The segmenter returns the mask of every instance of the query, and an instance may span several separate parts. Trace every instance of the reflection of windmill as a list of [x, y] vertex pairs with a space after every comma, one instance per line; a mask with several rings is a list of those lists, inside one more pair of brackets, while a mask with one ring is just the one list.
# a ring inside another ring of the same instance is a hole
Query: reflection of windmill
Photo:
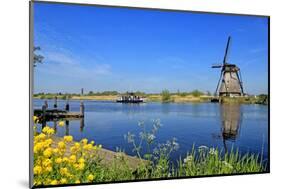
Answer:
[[[241, 75], [240, 70], [235, 64], [226, 63], [229, 49], [229, 45], [231, 38], [229, 35], [228, 39], [224, 57], [223, 64], [219, 65], [213, 65], [212, 68], [221, 68], [221, 72], [219, 80], [216, 88], [215, 95], [219, 94], [219, 96], [243, 96], [244, 94]], [[218, 94], [218, 90], [219, 88], [219, 92]]]
[[239, 104], [221, 104], [220, 107], [220, 111], [222, 126], [221, 131], [223, 142], [225, 149], [226, 152], [227, 150], [226, 141], [235, 141], [240, 132], [241, 127], [242, 123], [242, 115]]

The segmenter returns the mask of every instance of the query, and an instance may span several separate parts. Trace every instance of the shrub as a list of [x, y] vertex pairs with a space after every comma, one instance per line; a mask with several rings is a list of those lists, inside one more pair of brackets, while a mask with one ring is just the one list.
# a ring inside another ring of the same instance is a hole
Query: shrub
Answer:
[[194, 96], [194, 97], [198, 97], [204, 94], [204, 93], [198, 90], [195, 90], [190, 93], [190, 94]]
[[188, 93], [186, 92], [181, 92], [179, 95], [179, 96], [184, 97], [188, 95]]
[[163, 90], [161, 94], [162, 98], [162, 101], [165, 102], [170, 102], [171, 100], [171, 95], [169, 91], [167, 90]]

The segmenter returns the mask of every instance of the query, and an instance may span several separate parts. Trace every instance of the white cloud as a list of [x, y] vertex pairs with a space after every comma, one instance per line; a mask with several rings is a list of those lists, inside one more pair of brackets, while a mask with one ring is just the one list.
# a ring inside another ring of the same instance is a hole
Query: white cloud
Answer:
[[45, 58], [46, 62], [52, 62], [58, 64], [62, 64], [75, 65], [76, 63], [74, 59], [69, 56], [67, 56], [67, 55], [63, 53], [53, 52], [48, 52], [50, 53], [46, 53]]
[[37, 71], [46, 74], [48, 74], [56, 76], [60, 76], [60, 78], [67, 77], [67, 78], [90, 79], [97, 79], [101, 77], [110, 75], [111, 73], [111, 66], [108, 64], [103, 63], [99, 63], [98, 60], [93, 59], [89, 60], [85, 60], [82, 58], [78, 58], [73, 55], [74, 54], [67, 53], [62, 50], [57, 49], [56, 51], [50, 51], [44, 54], [44, 63], [36, 68]]

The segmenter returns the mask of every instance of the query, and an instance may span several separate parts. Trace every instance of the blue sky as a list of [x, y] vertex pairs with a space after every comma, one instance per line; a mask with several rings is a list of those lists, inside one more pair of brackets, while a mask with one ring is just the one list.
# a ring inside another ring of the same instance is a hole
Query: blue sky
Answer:
[[228, 62], [236, 64], [240, 67], [242, 75], [245, 91], [252, 94], [267, 93], [268, 73], [268, 37], [267, 18], [262, 17], [223, 15], [182, 12], [170, 12], [155, 10], [146, 10], [72, 5], [35, 3], [34, 26], [34, 44], [41, 47], [41, 53], [44, 57], [44, 64], [35, 67], [34, 86], [35, 92], [80, 92], [82, 86], [86, 92], [91, 90], [95, 92], [108, 90], [125, 91], [132, 91], [159, 92], [165, 89], [172, 91], [190, 91], [196, 89], [214, 92], [219, 78], [220, 70], [211, 68], [212, 64], [221, 63], [223, 59], [227, 38], [231, 34], [232, 40]]

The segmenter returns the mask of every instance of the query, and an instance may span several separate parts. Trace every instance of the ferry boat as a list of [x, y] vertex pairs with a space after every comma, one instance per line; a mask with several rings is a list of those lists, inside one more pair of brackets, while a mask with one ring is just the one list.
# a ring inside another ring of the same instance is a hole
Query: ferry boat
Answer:
[[143, 103], [144, 101], [144, 99], [139, 96], [138, 96], [133, 93], [129, 93], [126, 95], [124, 95], [120, 97], [120, 98], [115, 101], [118, 103]]

